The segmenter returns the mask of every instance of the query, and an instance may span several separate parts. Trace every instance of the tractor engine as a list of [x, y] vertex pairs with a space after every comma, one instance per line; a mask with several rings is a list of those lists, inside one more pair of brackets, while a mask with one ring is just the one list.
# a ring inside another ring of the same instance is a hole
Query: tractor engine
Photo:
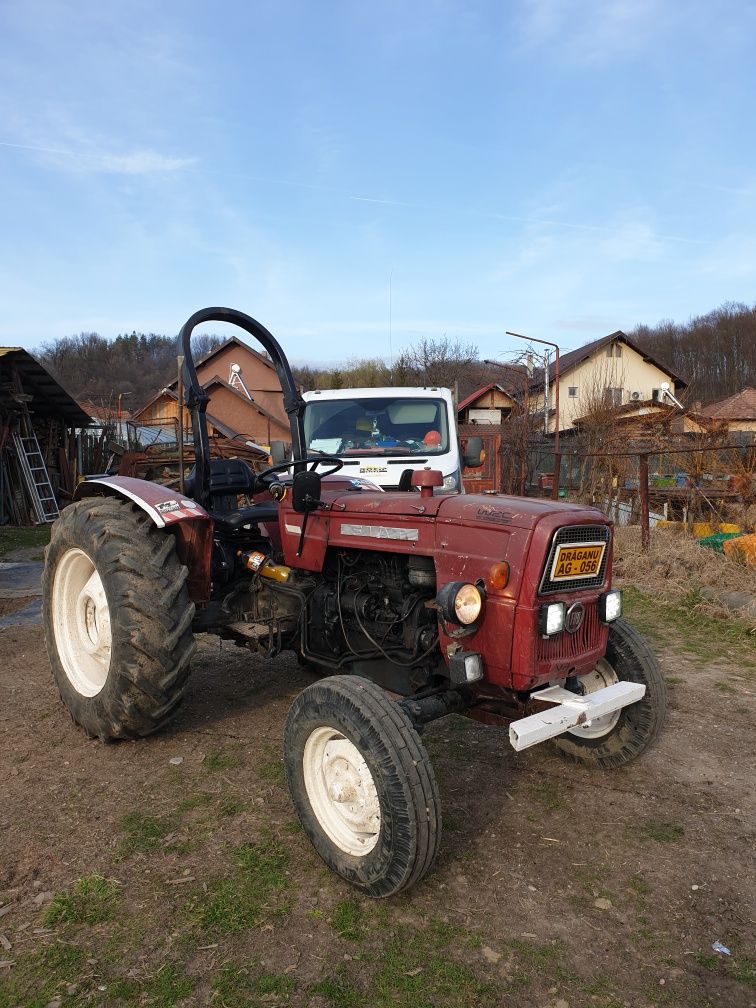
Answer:
[[376, 677], [398, 692], [405, 692], [411, 679], [414, 686], [428, 681], [430, 672], [438, 661], [437, 643], [438, 639], [436, 612], [426, 604], [434, 598], [436, 582], [435, 571], [432, 558], [372, 552], [342, 550], [330, 556], [321, 580], [309, 596], [303, 636], [304, 658], [331, 666], [358, 665], [368, 662], [371, 677]]

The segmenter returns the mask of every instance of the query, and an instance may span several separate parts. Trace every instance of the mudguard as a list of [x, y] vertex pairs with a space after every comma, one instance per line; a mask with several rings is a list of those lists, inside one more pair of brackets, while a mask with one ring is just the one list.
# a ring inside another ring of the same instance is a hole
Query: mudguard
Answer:
[[117, 496], [130, 500], [144, 511], [158, 528], [168, 528], [175, 534], [179, 559], [189, 570], [188, 585], [191, 599], [197, 604], [209, 600], [211, 588], [211, 563], [213, 536], [213, 525], [211, 517], [199, 504], [185, 496], [162, 485], [131, 477], [113, 476], [104, 476], [87, 479], [78, 484], [74, 496], [74, 501], [96, 496]]
[[181, 494], [162, 485], [136, 478], [120, 476], [105, 476], [86, 479], [78, 484], [73, 500], [102, 495], [116, 495], [128, 498], [144, 510], [158, 527], [163, 527], [183, 521], [195, 519], [203, 519], [210, 522], [210, 516], [200, 505]]

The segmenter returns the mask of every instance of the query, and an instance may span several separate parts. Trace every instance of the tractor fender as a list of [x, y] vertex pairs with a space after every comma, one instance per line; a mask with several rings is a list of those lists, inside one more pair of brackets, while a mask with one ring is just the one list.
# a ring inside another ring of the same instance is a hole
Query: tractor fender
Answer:
[[200, 505], [181, 494], [162, 485], [136, 478], [121, 476], [104, 476], [85, 479], [79, 483], [74, 494], [74, 500], [95, 496], [120, 496], [128, 498], [148, 514], [155, 524], [161, 528], [183, 521], [200, 519], [210, 522], [210, 517]]
[[157, 527], [169, 529], [175, 534], [179, 558], [189, 571], [188, 583], [190, 596], [193, 602], [204, 602], [209, 598], [211, 587], [211, 564], [213, 537], [213, 524], [210, 515], [198, 504], [186, 496], [159, 484], [135, 478], [122, 476], [104, 476], [86, 479], [79, 483], [74, 494], [74, 501], [96, 496], [115, 496], [130, 500], [145, 512]]

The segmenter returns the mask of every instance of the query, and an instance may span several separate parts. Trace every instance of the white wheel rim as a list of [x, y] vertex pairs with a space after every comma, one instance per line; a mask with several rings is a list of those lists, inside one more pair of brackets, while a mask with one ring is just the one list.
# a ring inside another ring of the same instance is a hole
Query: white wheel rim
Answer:
[[53, 630], [57, 652], [67, 678], [76, 691], [83, 696], [92, 697], [99, 693], [106, 683], [111, 660], [112, 636], [109, 608], [103, 584], [94, 564], [88, 555], [78, 548], [72, 548], [62, 555], [55, 570], [51, 601]]
[[373, 778], [363, 756], [355, 745], [333, 727], [320, 727], [313, 731], [306, 742], [303, 759], [304, 783], [311, 806], [320, 825], [330, 840], [343, 852], [358, 857], [366, 856], [377, 844], [380, 831], [381, 816], [379, 799]]
[[[620, 681], [613, 667], [604, 659], [600, 659], [591, 673], [577, 679], [582, 689], [582, 694], [586, 695]], [[569, 729], [569, 733], [576, 736], [593, 739], [603, 737], [613, 730], [620, 718], [622, 711], [621, 709], [588, 721], [580, 726]]]

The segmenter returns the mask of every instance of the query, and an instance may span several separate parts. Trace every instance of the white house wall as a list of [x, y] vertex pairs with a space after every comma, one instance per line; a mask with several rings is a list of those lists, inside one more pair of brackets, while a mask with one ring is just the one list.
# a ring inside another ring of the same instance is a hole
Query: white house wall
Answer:
[[[632, 392], [639, 392], [639, 400], [651, 400], [653, 390], [659, 390], [662, 382], [668, 382], [674, 391], [674, 380], [667, 372], [647, 361], [633, 349], [625, 344], [620, 344], [622, 348], [622, 357], [606, 357], [606, 345], [560, 377], [560, 430], [572, 428], [575, 420], [588, 412], [608, 387], [622, 389], [622, 405], [632, 401]], [[551, 409], [555, 408], [555, 390], [553, 382], [548, 389]], [[544, 399], [542, 391], [535, 398], [537, 408], [543, 409]], [[569, 396], [569, 387], [577, 387], [577, 396]], [[550, 430], [555, 431], [555, 418], [551, 417]]]

